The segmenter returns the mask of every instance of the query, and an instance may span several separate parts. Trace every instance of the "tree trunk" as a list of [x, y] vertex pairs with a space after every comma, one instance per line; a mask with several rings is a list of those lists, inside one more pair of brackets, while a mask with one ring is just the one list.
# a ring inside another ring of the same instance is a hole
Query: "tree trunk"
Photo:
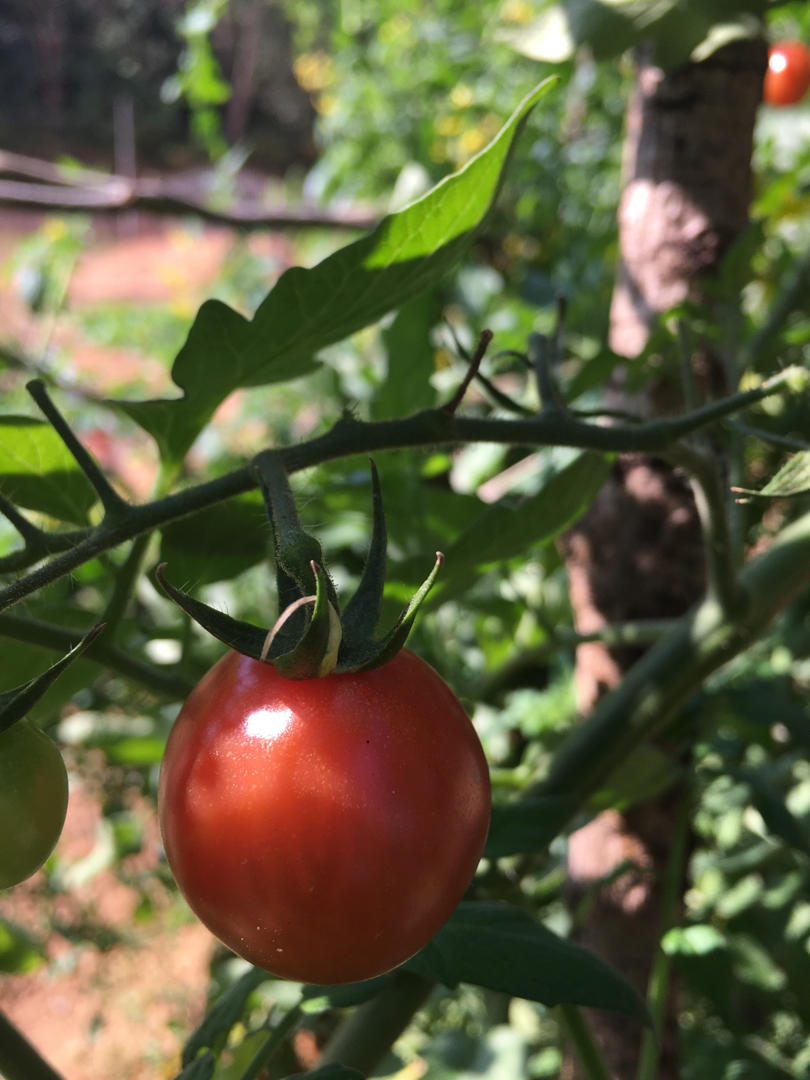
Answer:
[[[751, 40], [731, 43], [705, 60], [667, 73], [653, 65], [642, 50], [638, 59], [636, 86], [628, 110], [619, 226], [621, 258], [611, 312], [611, 348], [632, 360], [642, 351], [658, 315], [684, 300], [704, 301], [704, 286], [747, 223], [751, 188], [751, 157], [754, 121], [766, 62], [765, 42]], [[590, 632], [607, 623], [682, 615], [699, 597], [704, 587], [702, 539], [688, 481], [662, 461], [631, 454], [621, 458], [592, 509], [564, 543], [577, 629]], [[660, 884], [669, 849], [680, 792], [673, 789], [626, 812], [607, 811], [571, 837], [568, 874], [574, 900], [629, 859], [635, 868], [600, 890], [582, 935], [583, 942], [621, 970], [644, 992], [660, 935]], [[617, 684], [639, 653], [589, 643], [578, 650], [576, 676], [580, 709], [587, 712], [603, 692]], [[640, 1042], [639, 1028], [610, 1013], [594, 1012], [590, 1018], [612, 1074], [619, 1080], [635, 1076]], [[673, 999], [661, 1038], [660, 1080], [678, 1077], [677, 1010]], [[720, 366], [707, 350], [696, 352], [696, 376], [707, 393], [723, 385]], [[650, 415], [662, 410], [662, 401], [653, 391], [640, 405]]]

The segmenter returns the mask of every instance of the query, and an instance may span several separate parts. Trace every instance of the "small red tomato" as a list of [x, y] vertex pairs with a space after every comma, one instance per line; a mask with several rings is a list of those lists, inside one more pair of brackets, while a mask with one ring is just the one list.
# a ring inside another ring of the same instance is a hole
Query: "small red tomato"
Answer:
[[795, 104], [801, 100], [810, 86], [810, 51], [802, 42], [777, 42], [770, 46], [768, 66], [765, 76], [763, 88], [763, 99], [768, 105], [780, 107]]
[[379, 975], [409, 958], [431, 939], [455, 909], [474, 873], [487, 835], [490, 810], [490, 787], [486, 760], [474, 728], [455, 694], [431, 667], [406, 649], [377, 670], [296, 681], [285, 679], [269, 666], [231, 650], [207, 673], [187, 699], [169, 737], [161, 771], [158, 804], [166, 856], [181, 891], [197, 916], [223, 943], [252, 963], [291, 980], [329, 984], [351, 982]]

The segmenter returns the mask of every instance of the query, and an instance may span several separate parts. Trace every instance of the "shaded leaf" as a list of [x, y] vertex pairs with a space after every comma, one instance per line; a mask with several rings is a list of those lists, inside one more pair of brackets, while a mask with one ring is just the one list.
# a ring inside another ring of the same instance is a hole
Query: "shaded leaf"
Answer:
[[89, 510], [97, 500], [97, 495], [57, 433], [48, 422], [33, 418], [18, 416], [2, 416], [0, 420], [0, 492], [14, 504], [27, 509], [41, 512], [61, 520], [81, 525], [86, 523]]
[[649, 1018], [643, 999], [622, 975], [592, 953], [558, 936], [537, 922], [525, 911], [505, 904], [463, 902], [432, 941], [404, 966], [451, 988], [464, 981], [551, 1006], [565, 1003], [591, 1006], [622, 1012], [645, 1023]]
[[607, 458], [595, 452], [584, 452], [547, 480], [536, 493], [517, 502], [512, 497], [507, 497], [490, 506], [459, 537], [446, 552], [445, 571], [429, 607], [464, 591], [482, 566], [524, 554], [535, 545], [552, 541], [584, 512], [604, 482], [609, 466]]
[[303, 1080], [304, 1077], [308, 1080], [365, 1080], [365, 1075], [354, 1068], [338, 1064], [329, 1064], [304, 1073], [291, 1074], [283, 1080]]
[[579, 800], [570, 796], [552, 795], [517, 800], [506, 804], [494, 804], [492, 808], [490, 828], [484, 852], [485, 857], [496, 858], [545, 850], [564, 828], [577, 808]]
[[253, 491], [172, 522], [162, 530], [160, 560], [170, 564], [183, 574], [184, 579], [198, 586], [232, 578], [269, 556], [272, 542], [261, 495]]
[[325, 985], [309, 984], [303, 988], [303, 1000], [313, 1002], [322, 1000], [334, 1008], [344, 1008], [356, 1006], [374, 998], [390, 980], [391, 975], [387, 974], [359, 982], [339, 985]]
[[225, 1043], [230, 1030], [241, 1017], [249, 997], [259, 985], [271, 978], [270, 974], [258, 968], [252, 968], [240, 978], [215, 1002], [198, 1027], [185, 1043], [182, 1054], [182, 1063], [186, 1066], [199, 1060], [197, 1056], [201, 1050], [208, 1048], [219, 1054]]
[[786, 804], [783, 794], [767, 774], [764, 768], [742, 770], [738, 775], [750, 785], [753, 803], [767, 826], [769, 832], [797, 851], [810, 852], [810, 834], [802, 821], [794, 815]]
[[205, 1051], [201, 1056], [190, 1062], [175, 1076], [174, 1080], [210, 1080], [214, 1075], [216, 1064], [215, 1059], [209, 1051]]

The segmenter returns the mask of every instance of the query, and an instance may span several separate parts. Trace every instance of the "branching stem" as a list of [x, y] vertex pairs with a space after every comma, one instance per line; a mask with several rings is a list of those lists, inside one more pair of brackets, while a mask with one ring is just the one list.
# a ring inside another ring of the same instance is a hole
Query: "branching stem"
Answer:
[[107, 515], [114, 517], [120, 516], [126, 512], [128, 504], [115, 490], [109, 482], [95, 460], [84, 447], [51, 399], [42, 380], [34, 379], [29, 382], [26, 387], [29, 393], [61, 439], [97, 493]]
[[[637, 425], [600, 426], [582, 421], [562, 411], [553, 410], [531, 418], [483, 418], [452, 415], [439, 408], [422, 411], [404, 419], [369, 422], [343, 417], [323, 436], [276, 451], [288, 474], [331, 460], [388, 449], [474, 442], [493, 442], [508, 445], [537, 446], [555, 445], [614, 452], [663, 452], [679, 438], [781, 391], [792, 375], [792, 369], [786, 369], [754, 389], [722, 398], [683, 416], [663, 418]], [[121, 504], [123, 510], [83, 535], [75, 545], [0, 591], [0, 610], [64, 576], [96, 556], [136, 536], [254, 488], [258, 484], [251, 464], [222, 476], [141, 505]]]
[[665, 451], [663, 456], [686, 470], [689, 475], [696, 507], [703, 531], [708, 593], [732, 619], [742, 598], [736, 572], [736, 562], [729, 520], [727, 492], [721, 480], [718, 462], [710, 453], [696, 449], [682, 442]]

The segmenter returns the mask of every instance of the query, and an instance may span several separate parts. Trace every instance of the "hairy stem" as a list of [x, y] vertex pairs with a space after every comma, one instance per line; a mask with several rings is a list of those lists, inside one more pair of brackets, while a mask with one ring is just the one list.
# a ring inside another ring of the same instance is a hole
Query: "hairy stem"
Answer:
[[114, 489], [96, 462], [79, 440], [48, 394], [44, 382], [38, 378], [29, 382], [26, 388], [51, 425], [58, 434], [80, 468], [95, 490], [104, 508], [105, 513], [114, 517], [126, 512], [127, 503]]
[[[530, 418], [487, 418], [461, 417], [445, 412], [442, 408], [426, 410], [400, 420], [366, 422], [342, 416], [327, 434], [275, 452], [289, 474], [330, 460], [387, 449], [480, 442], [493, 442], [507, 445], [564, 446], [613, 452], [662, 452], [677, 439], [780, 391], [795, 373], [788, 368], [758, 387], [709, 404], [682, 417], [664, 418], [638, 425], [605, 427], [584, 422], [559, 409]], [[70, 572], [96, 556], [140, 534], [254, 488], [258, 483], [252, 467], [248, 465], [215, 479], [136, 507], [123, 503], [122, 513], [108, 517], [74, 546], [0, 592], [0, 611]]]
[[732, 617], [740, 600], [733, 540], [729, 520], [727, 492], [721, 479], [719, 464], [711, 453], [695, 449], [684, 443], [678, 443], [663, 455], [685, 469], [690, 477], [694, 500], [703, 533], [708, 595], [718, 603]]

